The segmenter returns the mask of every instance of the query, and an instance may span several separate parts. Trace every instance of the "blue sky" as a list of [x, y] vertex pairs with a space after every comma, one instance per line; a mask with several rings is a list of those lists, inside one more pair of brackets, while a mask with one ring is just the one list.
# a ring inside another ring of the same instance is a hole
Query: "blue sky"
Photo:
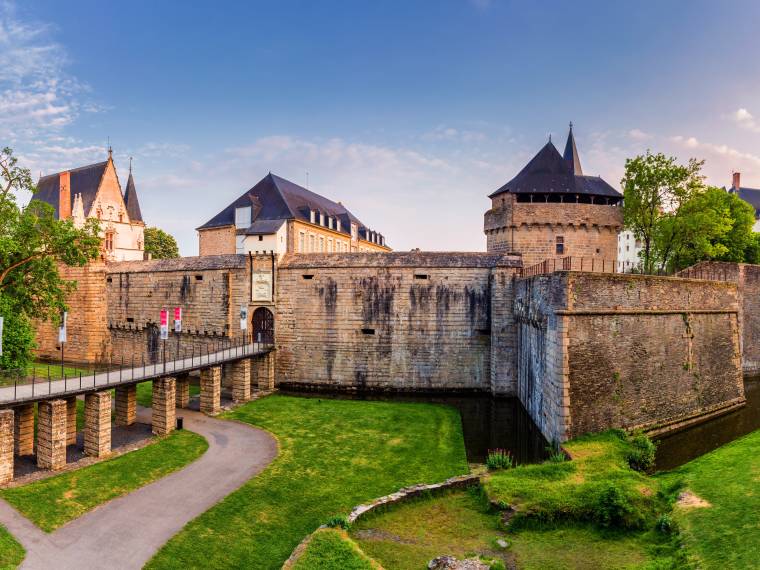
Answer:
[[109, 136], [124, 183], [128, 156], [134, 156], [134, 171], [146, 222], [174, 233], [185, 256], [197, 253], [195, 228], [271, 171], [305, 185], [327, 197], [343, 201], [364, 223], [384, 234], [395, 249], [483, 250], [482, 215], [488, 204], [487, 195], [511, 177], [544, 143], [549, 133], [563, 146], [569, 120], [573, 120], [584, 172], [601, 175], [617, 187], [626, 158], [649, 148], [678, 156], [704, 158], [709, 183], [728, 184], [732, 170], [741, 170], [743, 184], [760, 187], [760, 3], [752, 2], [516, 2], [477, 0], [438, 2], [131, 2], [127, 3], [34, 1], [0, 4], [0, 133], [36, 175], [102, 160]]

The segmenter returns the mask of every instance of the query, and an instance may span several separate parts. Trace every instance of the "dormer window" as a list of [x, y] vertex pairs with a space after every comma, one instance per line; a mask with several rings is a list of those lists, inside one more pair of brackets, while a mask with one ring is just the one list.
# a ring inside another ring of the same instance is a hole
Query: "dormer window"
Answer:
[[320, 212], [319, 215], [319, 225], [321, 226], [325, 226], [325, 218], [324, 214]]
[[328, 227], [329, 229], [333, 229], [333, 217], [331, 216], [329, 216], [327, 221], [328, 223]]
[[351, 224], [351, 237], [354, 242], [358, 239], [358, 228], [356, 224]]
[[310, 210], [310, 223], [315, 224], [316, 222], [316, 211], [314, 210]]
[[237, 229], [243, 229], [247, 228], [251, 225], [252, 221], [252, 209], [250, 205], [246, 207], [239, 207], [235, 209], [235, 225]]
[[340, 219], [336, 219], [336, 228], [339, 233], [341, 230], [341, 223]]

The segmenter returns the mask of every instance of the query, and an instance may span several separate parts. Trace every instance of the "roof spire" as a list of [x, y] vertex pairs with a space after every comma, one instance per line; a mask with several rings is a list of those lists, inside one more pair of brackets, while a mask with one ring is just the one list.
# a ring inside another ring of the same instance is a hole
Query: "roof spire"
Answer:
[[132, 163], [133, 157], [130, 156], [129, 159], [129, 173], [131, 176], [132, 170]]
[[571, 120], [569, 124], [569, 132], [567, 141], [564, 152], [563, 158], [568, 164], [573, 174], [579, 176], [583, 174], [577, 149], [573, 133], [573, 124]]
[[112, 148], [110, 142], [110, 136], [107, 138], [108, 142], [108, 153], [109, 159], [112, 159]]

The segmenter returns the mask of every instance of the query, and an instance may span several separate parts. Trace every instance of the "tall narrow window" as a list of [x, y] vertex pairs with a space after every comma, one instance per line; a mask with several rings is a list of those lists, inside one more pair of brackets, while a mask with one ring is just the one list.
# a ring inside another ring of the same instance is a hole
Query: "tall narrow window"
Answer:
[[299, 232], [299, 247], [298, 249], [299, 253], [305, 253], [306, 249], [305, 240], [305, 233], [303, 232]]
[[251, 217], [252, 209], [249, 205], [248, 207], [242, 207], [236, 208], [235, 213], [235, 222], [236, 228], [240, 229], [244, 229], [249, 227], [252, 222]]
[[564, 238], [563, 236], [557, 236], [556, 239], [556, 253], [557, 255], [561, 255], [565, 253], [565, 249]]

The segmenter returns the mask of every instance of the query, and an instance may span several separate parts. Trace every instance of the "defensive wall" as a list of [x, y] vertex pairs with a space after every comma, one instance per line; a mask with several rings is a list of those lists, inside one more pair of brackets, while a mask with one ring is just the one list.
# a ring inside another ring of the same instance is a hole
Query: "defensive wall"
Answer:
[[[71, 360], [91, 361], [109, 358], [151, 362], [164, 356], [156, 351], [165, 348], [169, 360], [179, 350], [203, 352], [240, 337], [239, 307], [248, 306], [249, 319], [255, 308], [265, 307], [274, 315], [276, 383], [281, 386], [323, 389], [410, 391], [479, 391], [519, 398], [548, 440], [556, 441], [610, 427], [665, 429], [743, 404], [741, 349], [744, 345], [744, 370], [760, 361], [751, 340], [760, 328], [756, 289], [760, 284], [760, 267], [734, 265], [736, 280], [706, 280], [564, 271], [521, 279], [521, 256], [492, 253], [374, 253], [285, 255], [277, 265], [271, 256], [230, 255], [119, 263], [67, 270], [67, 277], [81, 280], [71, 300], [67, 356]], [[158, 321], [161, 309], [183, 308], [182, 332], [160, 344]], [[39, 327], [40, 355], [59, 359], [55, 329], [48, 324]]]
[[564, 271], [517, 280], [513, 310], [517, 319], [518, 368], [518, 396], [549, 441], [562, 441], [575, 436], [612, 427], [625, 428], [666, 429], [745, 403], [740, 362], [739, 307], [736, 284], [724, 282], [625, 274], [582, 273]]

